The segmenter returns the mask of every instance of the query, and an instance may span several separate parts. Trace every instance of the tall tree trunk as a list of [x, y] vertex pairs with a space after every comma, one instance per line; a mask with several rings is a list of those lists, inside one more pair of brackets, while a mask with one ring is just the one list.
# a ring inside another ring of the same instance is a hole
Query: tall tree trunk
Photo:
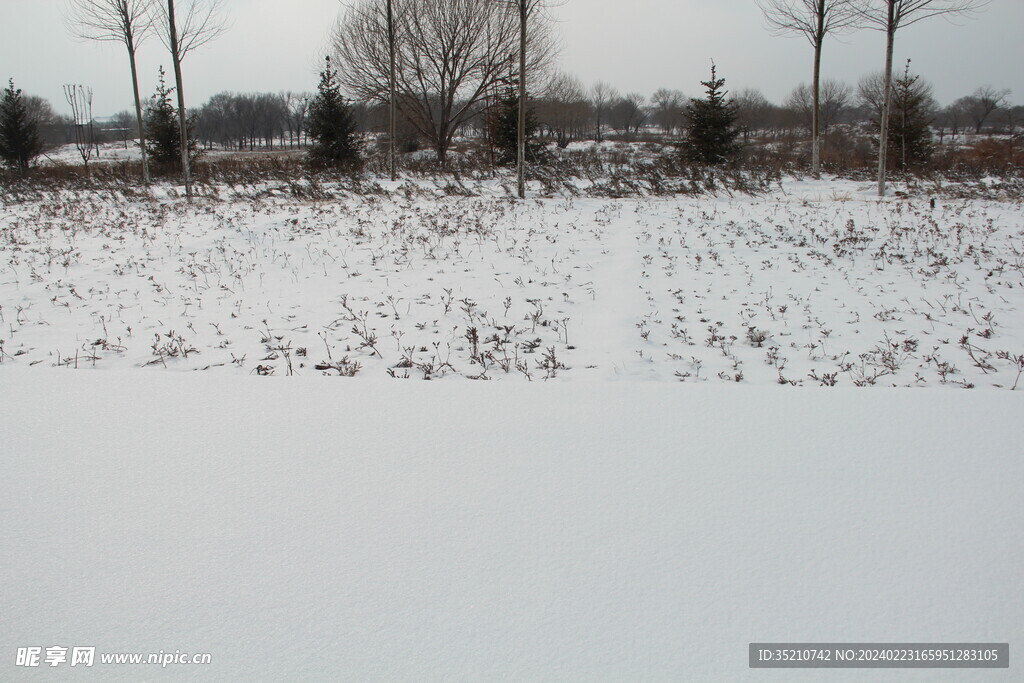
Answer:
[[878, 173], [878, 197], [884, 197], [886, 190], [886, 174], [888, 143], [889, 120], [891, 104], [891, 90], [893, 54], [895, 31], [895, 0], [888, 0], [888, 9], [886, 61], [884, 79], [880, 131]]
[[188, 153], [188, 138], [187, 121], [183, 88], [180, 54], [175, 21], [174, 0], [168, 0], [169, 27], [172, 56], [175, 74], [179, 114], [181, 159], [187, 199], [191, 203], [193, 195]]
[[525, 174], [526, 114], [527, 110], [526, 103], [526, 57], [528, 0], [519, 0], [520, 19], [519, 92], [518, 128], [517, 137], [517, 183], [518, 195], [520, 199], [525, 199]]
[[389, 78], [389, 151], [390, 175], [392, 182], [397, 181], [396, 151], [396, 44], [393, 7], [393, 0], [387, 0], [387, 23], [390, 65]]
[[820, 179], [821, 173], [821, 145], [820, 116], [820, 76], [821, 44], [819, 43], [815, 48], [813, 83], [812, 141], [812, 174], [816, 179]]
[[132, 79], [139, 138], [139, 145], [141, 153], [144, 184], [148, 186], [151, 181], [148, 159], [148, 154], [146, 148], [146, 140], [143, 115], [138, 83], [135, 49], [133, 36], [128, 35], [126, 43], [130, 61]]
[[[901, 127], [900, 133], [901, 157], [901, 172], [907, 173], [907, 113], [907, 101], [910, 97], [909, 92], [906, 98], [901, 97], [901, 100], [899, 104], [901, 117], [900, 119]], [[907, 73], [905, 78], [909, 78], [909, 65], [908, 63]]]
[[822, 48], [825, 35], [825, 0], [818, 0], [817, 24], [814, 45], [813, 101], [812, 126], [812, 174], [816, 179], [820, 179], [821, 173], [820, 163], [821, 149], [820, 114], [820, 76]]

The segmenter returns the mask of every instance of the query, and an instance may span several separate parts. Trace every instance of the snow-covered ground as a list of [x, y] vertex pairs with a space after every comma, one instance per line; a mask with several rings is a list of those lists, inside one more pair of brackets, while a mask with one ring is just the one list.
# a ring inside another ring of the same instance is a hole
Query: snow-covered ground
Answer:
[[[136, 140], [128, 140], [127, 145], [123, 142], [108, 142], [97, 145], [98, 153], [95, 148], [90, 155], [90, 165], [105, 164], [133, 161], [141, 161], [141, 154]], [[72, 143], [49, 150], [39, 157], [38, 163], [44, 166], [61, 165], [82, 166], [83, 160], [78, 148]], [[202, 151], [202, 158], [208, 160], [227, 157], [234, 158], [252, 156], [279, 156], [286, 151], [282, 148], [275, 150], [260, 149], [253, 151], [242, 151], [216, 148]]]
[[[385, 193], [312, 203], [266, 188], [228, 187], [190, 207], [160, 186], [152, 198], [127, 200], [117, 192], [57, 192], [1, 206], [0, 242], [0, 680], [419, 681], [452, 680], [934, 681], [1018, 680], [1017, 670], [901, 671], [750, 670], [746, 651], [751, 642], [1010, 642], [1011, 653], [1024, 636], [1021, 393], [1014, 390], [1024, 346], [1024, 212], [1014, 203], [893, 198], [880, 203], [857, 183], [788, 181], [770, 195], [653, 199], [535, 198], [521, 205], [483, 187], [480, 196], [442, 196], [424, 183], [385, 187]], [[96, 647], [94, 667], [18, 667], [18, 648]], [[101, 655], [210, 653], [207, 665], [103, 665]]]
[[502, 196], [444, 196], [411, 182], [380, 193], [318, 203], [224, 186], [219, 197], [189, 206], [177, 199], [121, 200], [99, 192], [67, 193], [7, 206], [0, 219], [0, 357], [4, 365], [81, 369], [206, 370], [220, 374], [333, 375], [411, 379], [626, 379], [763, 384], [1012, 388], [1024, 364], [1024, 214], [1019, 203], [938, 199], [933, 209], [928, 198], [874, 200], [870, 186], [843, 181], [787, 182], [767, 196], [638, 199], [538, 198], [519, 205]]
[[[90, 153], [90, 163], [103, 163], [133, 161], [141, 161], [141, 154], [137, 145], [137, 140], [126, 143], [120, 142], [103, 143], [98, 145], [98, 154], [95, 148]], [[80, 151], [74, 144], [68, 144], [47, 151], [38, 159], [38, 163], [45, 165], [82, 165], [83, 161]]]
[[[532, 384], [331, 382], [124, 371], [81, 373], [17, 369], [3, 372], [0, 501], [0, 667], [1, 680], [406, 681], [474, 680], [729, 681], [1019, 681], [1018, 661], [1008, 670], [829, 671], [749, 670], [746, 651], [750, 642], [1011, 642], [1011, 654], [1024, 637], [1022, 459], [1019, 394], [1006, 392], [874, 391], [591, 382]], [[94, 669], [26, 669], [13, 666], [17, 647], [96, 646]], [[210, 665], [100, 665], [99, 654], [160, 652], [210, 653]]]

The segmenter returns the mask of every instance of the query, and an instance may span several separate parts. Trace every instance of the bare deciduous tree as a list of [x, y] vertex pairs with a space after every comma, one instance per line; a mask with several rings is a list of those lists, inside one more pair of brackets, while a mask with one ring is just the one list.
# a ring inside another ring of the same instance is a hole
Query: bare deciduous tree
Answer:
[[591, 88], [591, 104], [593, 111], [596, 129], [595, 138], [597, 142], [602, 142], [602, 125], [615, 101], [619, 98], [619, 94], [617, 90], [603, 81], [599, 81]]
[[221, 13], [223, 0], [186, 0], [182, 3], [183, 11], [176, 12], [174, 0], [156, 0], [150, 5], [152, 21], [158, 35], [171, 54], [175, 74], [181, 147], [181, 160], [187, 198], [191, 201], [193, 195], [188, 150], [188, 131], [181, 63], [188, 54], [221, 35], [226, 29], [225, 19]]
[[869, 115], [880, 118], [884, 100], [885, 77], [882, 72], [873, 72], [862, 77], [858, 83], [857, 92], [860, 105], [866, 109]]
[[[824, 136], [828, 134], [830, 127], [835, 124], [850, 102], [853, 89], [847, 84], [836, 80], [826, 79], [820, 82], [820, 93], [818, 103], [818, 118], [820, 135]], [[809, 130], [813, 130], [814, 110], [814, 98], [810, 87], [802, 83], [793, 90], [784, 105], [795, 112], [800, 119], [801, 124]]]
[[733, 100], [738, 115], [737, 122], [740, 127], [744, 140], [747, 140], [754, 131], [768, 127], [769, 114], [772, 110], [773, 106], [759, 89], [745, 88], [734, 95]]
[[134, 112], [128, 111], [121, 111], [109, 118], [110, 127], [108, 131], [119, 138], [127, 151], [129, 142], [132, 138], [132, 128], [135, 122], [135, 116]]
[[532, 38], [531, 25], [537, 25], [541, 9], [551, 6], [550, 0], [513, 0], [514, 6], [519, 22], [519, 53], [518, 98], [517, 155], [517, 192], [520, 199], [525, 199], [526, 132], [527, 116], [528, 44], [528, 40]]
[[878, 175], [878, 193], [880, 197], [885, 195], [889, 120], [892, 95], [892, 67], [895, 36], [899, 29], [915, 24], [923, 20], [939, 16], [949, 17], [968, 14], [987, 4], [987, 0], [858, 0], [856, 6], [858, 16], [870, 26], [885, 33], [886, 37], [886, 58], [883, 76], [879, 146]]
[[120, 42], [124, 44], [128, 54], [130, 65], [140, 148], [142, 156], [143, 179], [147, 185], [150, 181], [142, 106], [139, 90], [136, 62], [137, 49], [151, 33], [152, 24], [149, 6], [152, 0], [70, 0], [65, 11], [66, 21], [72, 33], [78, 37], [91, 40]]
[[660, 88], [653, 93], [651, 100], [654, 122], [662, 129], [665, 134], [672, 134], [682, 123], [682, 112], [688, 100], [682, 91]]
[[609, 112], [612, 126], [628, 136], [632, 133], [638, 134], [646, 119], [644, 104], [645, 98], [638, 93], [628, 93], [616, 100]]
[[541, 4], [541, 0], [512, 0], [512, 5], [518, 20], [519, 34], [519, 46], [518, 53], [519, 59], [517, 79], [518, 99], [517, 128], [517, 194], [520, 199], [525, 199], [526, 129], [527, 101], [527, 57], [528, 27], [531, 16], [535, 15], [538, 8]]
[[[393, 0], [396, 39], [395, 98], [398, 110], [421, 135], [433, 144], [440, 162], [444, 163], [456, 132], [479, 113], [479, 104], [499, 88], [512, 86], [518, 72], [520, 29], [518, 20], [506, 4], [484, 0]], [[339, 64], [344, 64], [340, 78], [348, 93], [361, 101], [387, 104], [390, 90], [390, 52], [387, 37], [387, 8], [383, 0], [361, 0], [344, 14], [333, 32], [333, 45]], [[549, 64], [553, 51], [549, 28], [539, 20], [531, 25], [527, 68], [533, 73]]]
[[965, 115], [961, 105], [962, 100], [958, 100], [937, 112], [935, 123], [937, 130], [940, 144], [944, 143], [947, 132], [954, 137], [959, 134]]
[[[289, 132], [289, 144], [293, 147], [301, 145], [307, 114], [312, 97], [310, 93], [289, 93], [285, 95], [287, 109], [285, 121]], [[391, 172], [396, 173], [393, 167]]]
[[65, 97], [72, 110], [72, 116], [75, 146], [81, 157], [87, 173], [89, 162], [96, 149], [96, 145], [93, 115], [93, 92], [92, 88], [80, 85], [66, 84], [64, 88]]
[[1018, 122], [1024, 121], [1024, 106], [1019, 105], [1015, 106], [1007, 106], [1004, 108], [1006, 116], [1006, 124], [1009, 132], [1015, 139], [1024, 141], [1024, 134], [1018, 133], [1016, 130]]
[[539, 113], [541, 122], [556, 138], [558, 146], [564, 149], [573, 139], [588, 134], [585, 129], [591, 112], [584, 87], [578, 78], [564, 73], [559, 73], [550, 78], [539, 105]]
[[1001, 108], [1005, 105], [1010, 94], [1010, 90], [997, 90], [987, 85], [978, 88], [969, 98], [965, 98], [965, 110], [974, 124], [976, 134], [980, 134], [985, 123], [995, 111]]
[[397, 105], [396, 101], [397, 85], [397, 42], [396, 19], [394, 9], [394, 0], [386, 0], [386, 32], [389, 55], [389, 95], [388, 99], [389, 119], [389, 157], [390, 177], [393, 182], [397, 180], [396, 138], [397, 126]]
[[41, 97], [32, 95], [21, 95], [28, 119], [35, 122], [39, 134], [43, 143], [47, 148], [68, 143], [68, 133], [70, 129], [65, 117], [57, 114], [49, 101]]
[[[934, 99], [931, 85], [916, 74], [910, 72], [910, 59], [900, 77], [892, 80], [889, 94], [890, 124], [887, 129], [887, 145], [890, 151], [896, 149], [896, 158], [890, 153], [887, 158], [887, 164], [904, 171], [911, 166], [918, 166], [930, 157], [932, 150], [931, 127], [938, 127], [941, 133], [943, 123], [936, 121], [937, 105]], [[886, 99], [884, 91], [886, 75], [880, 71], [862, 77], [858, 86], [858, 96], [861, 106], [867, 113], [872, 125], [878, 129]]]
[[[397, 181], [397, 156], [396, 143], [399, 107], [399, 43], [405, 38], [402, 31], [407, 13], [415, 7], [409, 0], [364, 0], [350, 7], [347, 14], [340, 20], [334, 29], [332, 39], [339, 63], [343, 65], [343, 73], [339, 74], [345, 86], [359, 98], [385, 104], [388, 111], [388, 145], [390, 178]], [[385, 87], [382, 92], [376, 89], [381, 86], [380, 73], [370, 78], [368, 74], [363, 74], [374, 87], [372, 96], [364, 88], [354, 87], [355, 75], [347, 71], [345, 58], [354, 56], [341, 51], [339, 43], [345, 33], [348, 48], [359, 47], [363, 61], [361, 68], [372, 68], [383, 73]], [[385, 47], [383, 55], [378, 52], [381, 44]]]
[[776, 33], [801, 33], [810, 43], [814, 51], [812, 123], [812, 171], [815, 177], [820, 177], [820, 78], [822, 50], [825, 38], [830, 34], [836, 34], [854, 28], [861, 19], [853, 0], [757, 0], [770, 27]]

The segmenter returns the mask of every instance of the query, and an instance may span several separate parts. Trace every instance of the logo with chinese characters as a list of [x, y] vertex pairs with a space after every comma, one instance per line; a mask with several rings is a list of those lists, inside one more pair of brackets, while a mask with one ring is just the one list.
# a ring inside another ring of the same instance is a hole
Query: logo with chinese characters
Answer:
[[94, 664], [96, 647], [74, 647], [70, 648], [58, 646], [46, 647], [21, 647], [17, 649], [16, 666], [23, 667], [36, 667], [45, 666], [56, 667], [62, 664], [68, 664], [73, 667], [78, 666], [92, 667]]

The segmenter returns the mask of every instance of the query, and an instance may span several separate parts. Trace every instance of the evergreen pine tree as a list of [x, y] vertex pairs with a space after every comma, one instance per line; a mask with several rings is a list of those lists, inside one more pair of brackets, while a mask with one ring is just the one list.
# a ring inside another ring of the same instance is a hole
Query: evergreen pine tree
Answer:
[[[495, 163], [503, 166], [516, 164], [518, 157], [518, 126], [519, 98], [516, 91], [511, 91], [497, 102], [495, 115], [491, 119], [491, 139], [497, 154]], [[543, 146], [536, 138], [539, 126], [535, 110], [528, 106], [526, 120], [526, 160], [530, 163], [540, 162]]]
[[734, 160], [740, 149], [738, 141], [739, 130], [736, 124], [738, 115], [734, 104], [726, 99], [727, 92], [721, 90], [726, 80], [717, 78], [716, 68], [713, 63], [710, 81], [701, 81], [707, 91], [707, 99], [691, 101], [685, 112], [688, 123], [688, 138], [684, 147], [685, 154], [689, 161], [707, 164], [721, 164]]
[[[146, 146], [152, 165], [166, 169], [180, 168], [181, 163], [179, 119], [171, 97], [173, 90], [166, 86], [164, 70], [161, 66], [157, 89], [147, 109], [145, 117]], [[194, 119], [190, 118], [188, 125], [190, 158], [195, 159], [198, 155], [197, 141], [194, 136]]]
[[3, 91], [3, 97], [0, 101], [0, 160], [6, 166], [23, 174], [28, 170], [30, 162], [42, 152], [42, 143], [38, 131], [36, 122], [29, 117], [28, 110], [20, 89], [16, 90], [12, 78], [8, 88]]
[[[933, 120], [930, 113], [934, 106], [929, 87], [922, 81], [920, 75], [911, 75], [909, 70], [910, 60], [908, 60], [902, 75], [893, 81], [890, 120], [888, 135], [889, 144], [888, 165], [890, 169], [905, 172], [925, 165], [931, 158], [934, 148], [930, 126]], [[874, 141], [877, 148], [877, 137]]]
[[325, 69], [320, 75], [320, 81], [317, 94], [310, 104], [307, 125], [308, 133], [313, 142], [308, 153], [308, 159], [311, 165], [318, 167], [336, 168], [357, 165], [360, 160], [360, 148], [356, 127], [356, 122], [351, 108], [342, 96], [336, 70], [332, 69], [330, 57], [327, 56]]

